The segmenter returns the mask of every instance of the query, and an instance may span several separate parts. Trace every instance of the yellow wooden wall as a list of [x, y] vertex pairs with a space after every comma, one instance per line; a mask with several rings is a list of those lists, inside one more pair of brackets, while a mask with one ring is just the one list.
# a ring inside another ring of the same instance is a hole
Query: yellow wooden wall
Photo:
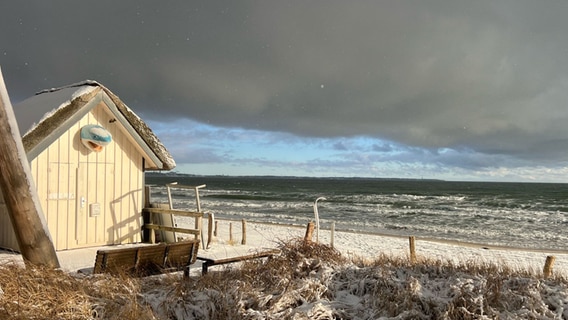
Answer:
[[[111, 121], [115, 118], [101, 102], [31, 162], [31, 170], [34, 177], [40, 200], [56, 250], [60, 250], [100, 245], [141, 242], [141, 213], [143, 205], [143, 164], [142, 156], [132, 139], [118, 121]], [[113, 141], [98, 153], [89, 150], [81, 144], [79, 136], [80, 128], [88, 124], [97, 124], [107, 129], [113, 136]], [[92, 204], [100, 204], [100, 215], [91, 217], [89, 210]]]

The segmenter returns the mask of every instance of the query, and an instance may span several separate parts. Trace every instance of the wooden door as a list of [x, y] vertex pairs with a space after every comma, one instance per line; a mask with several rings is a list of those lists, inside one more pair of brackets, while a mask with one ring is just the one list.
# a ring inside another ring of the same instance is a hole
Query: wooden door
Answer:
[[72, 163], [50, 162], [48, 166], [47, 198], [44, 207], [44, 212], [52, 238], [56, 250], [61, 250], [70, 249], [75, 247], [75, 242], [68, 239], [74, 235], [72, 228], [75, 218], [74, 212], [76, 197], [76, 168]]
[[113, 245], [116, 231], [114, 227], [113, 219], [110, 215], [110, 204], [113, 200], [114, 182], [114, 164], [110, 163], [83, 162], [78, 165], [77, 193], [76, 226], [74, 236], [74, 240], [78, 247], [84, 247], [109, 244]]

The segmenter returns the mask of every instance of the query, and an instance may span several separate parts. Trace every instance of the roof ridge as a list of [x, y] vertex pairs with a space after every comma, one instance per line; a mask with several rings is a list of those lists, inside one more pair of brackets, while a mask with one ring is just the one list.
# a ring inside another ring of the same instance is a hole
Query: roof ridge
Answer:
[[68, 88], [84, 86], [86, 85], [93, 86], [97, 86], [102, 87], [102, 85], [98, 82], [94, 80], [85, 80], [79, 82], [67, 85], [60, 87], [45, 89], [35, 93], [35, 95], [39, 95], [45, 93], [49, 93], [57, 91]]

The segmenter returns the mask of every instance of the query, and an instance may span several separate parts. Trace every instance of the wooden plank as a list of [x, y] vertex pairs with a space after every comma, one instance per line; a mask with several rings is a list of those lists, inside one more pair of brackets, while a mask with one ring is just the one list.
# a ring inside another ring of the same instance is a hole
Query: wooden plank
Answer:
[[167, 247], [166, 245], [159, 245], [157, 246], [145, 246], [138, 249], [137, 259], [135, 267], [137, 271], [138, 275], [142, 276], [161, 273], [163, 271], [166, 259]]
[[55, 238], [57, 248], [66, 249], [68, 236], [67, 231], [69, 208], [69, 198], [74, 191], [69, 190], [69, 179], [71, 178], [69, 172], [69, 163], [57, 163], [59, 173], [57, 197], [56, 201], [59, 209], [53, 214], [57, 215], [57, 226]]
[[[193, 239], [195, 240], [188, 240], [170, 244], [168, 244], [168, 254], [167, 258], [166, 265], [170, 267], [176, 267], [178, 268], [182, 266], [195, 263], [197, 259], [198, 243], [200, 241]], [[190, 250], [188, 250], [188, 245], [189, 247]]]
[[[103, 242], [107, 244], [113, 244], [113, 232], [108, 232], [108, 230], [113, 230], [113, 225], [112, 212], [113, 202], [115, 199], [115, 189], [117, 184], [115, 172], [116, 168], [116, 162], [115, 157], [116, 155], [117, 145], [114, 141], [105, 147], [103, 155], [104, 157], [103, 161], [107, 164], [105, 169], [106, 171], [105, 175], [104, 204], [101, 209], [101, 216], [99, 217], [97, 222], [103, 230]], [[110, 132], [113, 138], [117, 135], [117, 127], [114, 122], [111, 122], [114, 117], [109, 116], [106, 111], [108, 109], [101, 107], [105, 115], [102, 119], [102, 123], [108, 124], [105, 128]], [[100, 107], [105, 105], [101, 102]]]
[[68, 179], [69, 187], [70, 197], [68, 201], [68, 207], [67, 224], [60, 229], [60, 231], [64, 232], [66, 236], [65, 244], [66, 244], [65, 249], [71, 249], [76, 246], [75, 235], [75, 229], [77, 212], [77, 183], [78, 167], [77, 162], [73, 162], [69, 164], [69, 175]]
[[[46, 150], [40, 154], [34, 159], [30, 162], [32, 173], [36, 186], [37, 191], [40, 204], [46, 216], [46, 220], [48, 225], [49, 230], [53, 233], [55, 231], [50, 224], [50, 221], [48, 215], [48, 174], [47, 159], [47, 155]], [[54, 247], [56, 245], [54, 242]], [[56, 251], [58, 249], [56, 246]]]
[[110, 203], [112, 202], [114, 193], [114, 181], [115, 177], [114, 172], [114, 163], [105, 163], [105, 174], [104, 189], [102, 193], [103, 198], [101, 203], [100, 214], [97, 218], [97, 229], [100, 234], [100, 242], [106, 244], [112, 244], [112, 232], [106, 232], [113, 226], [108, 222], [113, 220], [110, 217]]
[[121, 137], [121, 133], [117, 132], [113, 137], [114, 153], [115, 171], [114, 196], [113, 205], [111, 227], [113, 231], [113, 243], [117, 244], [120, 243], [120, 230], [117, 226], [121, 218], [122, 206], [121, 195], [122, 185], [121, 181], [123, 176], [121, 172], [124, 170], [122, 163], [122, 159], [124, 154]]
[[124, 133], [120, 133], [118, 137], [121, 146], [120, 159], [120, 167], [121, 165], [120, 174], [120, 194], [119, 192], [122, 210], [118, 213], [119, 219], [119, 226], [121, 226], [119, 231], [120, 237], [120, 243], [124, 243], [128, 242], [129, 234], [129, 227], [128, 220], [130, 213], [130, 199], [128, 193], [130, 191], [130, 187], [129, 183], [131, 175], [131, 147], [127, 140]]
[[170, 227], [153, 224], [145, 224], [144, 227], [150, 229], [154, 230], [158, 230], [174, 232], [185, 233], [190, 234], [199, 235], [201, 234], [200, 230], [193, 229], [189, 229], [174, 227]]
[[[86, 230], [85, 228], [86, 236], [86, 245], [96, 245], [96, 220], [91, 215], [91, 205], [98, 202], [97, 196], [99, 187], [98, 185], [100, 177], [98, 177], [99, 170], [99, 165], [96, 161], [93, 163], [87, 163], [87, 173], [86, 180], [82, 183], [85, 183], [87, 187], [86, 192], [85, 214]], [[93, 154], [96, 152], [92, 152]]]
[[[76, 248], [83, 246], [86, 242], [85, 227], [86, 229], [86, 215], [85, 210], [87, 190], [84, 182], [87, 178], [86, 171], [87, 173], [87, 157], [85, 153], [81, 141], [77, 137], [76, 146], [78, 154], [77, 159], [76, 189], [75, 215], [74, 219], [75, 223], [74, 227], [74, 240], [69, 237], [69, 241], [74, 243], [73, 247]], [[84, 117], [77, 121], [76, 130], [80, 130], [82, 126], [88, 123], [85, 115]]]
[[220, 265], [244, 261], [252, 259], [271, 257], [272, 256], [280, 253], [280, 250], [276, 249], [271, 250], [263, 251], [247, 255], [243, 255], [216, 259], [217, 258], [202, 257], [198, 256], [197, 259], [203, 261], [202, 266], [202, 274], [206, 274], [210, 266]]
[[124, 155], [122, 134], [119, 132], [113, 135], [114, 155], [115, 170], [114, 185], [114, 197], [111, 204], [111, 221], [109, 221], [111, 230], [113, 230], [113, 244], [121, 244], [121, 235], [122, 229], [118, 227], [122, 220], [122, 213], [126, 208], [124, 205], [122, 182], [124, 176], [122, 171], [126, 170], [123, 165], [123, 159]]
[[149, 211], [147, 212], [166, 214], [176, 215], [190, 217], [203, 217], [204, 213], [203, 212], [199, 212], [180, 210], [176, 210], [161, 208], [144, 208], [144, 210]]
[[144, 170], [143, 166], [144, 162], [142, 155], [138, 153], [138, 157], [134, 160], [134, 169], [135, 171], [132, 179], [133, 183], [132, 185], [134, 189], [135, 203], [132, 209], [133, 209], [134, 221], [133, 220], [134, 234], [133, 242], [139, 242], [143, 241], [142, 230], [144, 223], [141, 209], [144, 207]]
[[188, 240], [176, 243], [168, 244], [168, 248], [167, 257], [165, 265], [166, 268], [170, 268], [174, 270], [183, 270], [185, 278], [189, 276], [189, 265], [190, 265], [196, 262], [198, 251], [199, 245], [199, 241], [195, 239], [191, 240]]
[[57, 212], [58, 218], [57, 243], [56, 248], [68, 249], [68, 238], [67, 227], [69, 224], [69, 217], [70, 213], [74, 214], [74, 210], [70, 212], [70, 201], [73, 196], [74, 198], [74, 188], [70, 187], [76, 185], [76, 180], [71, 181], [74, 177], [70, 174], [71, 168], [69, 161], [69, 131], [67, 131], [58, 139], [59, 145], [59, 167], [60, 165], [59, 174], [59, 192], [60, 196], [58, 200], [59, 204], [59, 211]]
[[49, 147], [46, 151], [47, 159], [46, 157], [45, 168], [47, 173], [46, 180], [47, 194], [45, 195], [47, 200], [46, 202], [45, 213], [49, 229], [53, 234], [53, 239], [56, 249], [59, 249], [58, 226], [59, 228], [58, 217], [58, 202], [57, 200], [59, 192], [59, 167], [53, 155], [53, 148]]
[[98, 250], [93, 273], [109, 273], [116, 274], [129, 273], [134, 270], [138, 253], [138, 248], [121, 248], [123, 249]]
[[86, 230], [87, 220], [87, 196], [88, 190], [86, 181], [88, 178], [88, 163], [80, 162], [78, 166], [77, 198], [76, 223], [75, 237], [78, 248], [82, 246], [87, 242]]

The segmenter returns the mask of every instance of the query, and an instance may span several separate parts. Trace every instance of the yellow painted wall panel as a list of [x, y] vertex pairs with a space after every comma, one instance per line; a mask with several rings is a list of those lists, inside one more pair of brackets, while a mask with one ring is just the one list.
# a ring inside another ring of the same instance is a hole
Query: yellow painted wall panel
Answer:
[[[31, 168], [39, 198], [56, 250], [60, 250], [99, 245], [137, 242], [141, 241], [141, 235], [143, 199], [143, 178], [142, 155], [138, 146], [133, 145], [133, 139], [129, 137], [119, 121], [113, 121], [114, 117], [102, 103], [82, 118], [31, 162]], [[81, 144], [79, 130], [86, 124], [98, 124], [106, 128], [113, 135], [113, 141], [99, 153], [90, 151]], [[0, 240], [2, 244], [9, 243], [10, 239], [15, 240], [15, 235], [3, 231]], [[90, 217], [91, 204], [98, 204], [98, 214]], [[0, 221], [6, 221], [7, 212], [0, 212]], [[0, 233], [4, 229], [11, 230], [10, 227], [0, 227]]]

